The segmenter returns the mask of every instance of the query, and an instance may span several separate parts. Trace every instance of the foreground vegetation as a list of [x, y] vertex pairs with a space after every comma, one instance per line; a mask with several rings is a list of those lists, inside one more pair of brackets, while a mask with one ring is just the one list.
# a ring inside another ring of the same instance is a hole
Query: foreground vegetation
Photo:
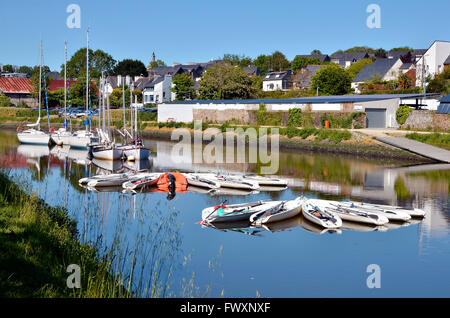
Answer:
[[[99, 257], [95, 248], [86, 244], [82, 244], [77, 240], [78, 235], [75, 222], [69, 218], [66, 210], [60, 207], [50, 207], [34, 194], [23, 191], [2, 172], [0, 173], [0, 297], [128, 297], [133, 295], [124, 287], [124, 280], [118, 276], [110, 275], [111, 263], [105, 259]], [[67, 280], [71, 272], [65, 272], [70, 264], [80, 265], [81, 288], [67, 288]]]

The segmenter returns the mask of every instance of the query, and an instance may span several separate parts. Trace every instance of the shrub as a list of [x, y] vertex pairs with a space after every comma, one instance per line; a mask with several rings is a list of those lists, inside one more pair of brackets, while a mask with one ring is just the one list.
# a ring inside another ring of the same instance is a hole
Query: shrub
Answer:
[[309, 128], [313, 128], [315, 126], [314, 123], [314, 119], [309, 112], [305, 111], [302, 116], [303, 127]]
[[299, 108], [291, 108], [293, 109], [289, 109], [289, 117], [288, 121], [287, 126], [299, 127], [302, 126], [302, 110]]
[[402, 125], [404, 124], [412, 111], [412, 110], [409, 106], [405, 105], [402, 105], [397, 109], [396, 114], [396, 119], [399, 124]]
[[9, 98], [7, 97], [2, 93], [0, 93], [0, 107], [10, 107], [11, 103]]

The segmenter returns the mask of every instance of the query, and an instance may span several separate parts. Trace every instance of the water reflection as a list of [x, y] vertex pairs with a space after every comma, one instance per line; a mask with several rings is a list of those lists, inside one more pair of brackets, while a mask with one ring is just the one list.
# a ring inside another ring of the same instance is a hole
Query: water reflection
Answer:
[[[149, 140], [144, 140], [152, 152], [151, 160], [137, 163], [89, 160], [86, 151], [69, 148], [17, 145], [14, 133], [0, 133], [0, 167], [10, 170], [13, 175], [28, 178], [31, 184], [49, 204], [67, 207], [71, 216], [77, 221], [81, 241], [95, 244], [102, 253], [115, 253], [114, 268], [125, 277], [135, 276], [131, 285], [144, 296], [161, 295], [167, 296], [200, 295], [209, 287], [209, 296], [220, 296], [223, 288], [229, 296], [253, 296], [256, 290], [265, 292], [262, 296], [287, 297], [305, 295], [295, 286], [302, 285], [309, 290], [308, 296], [364, 296], [368, 291], [359, 288], [358, 278], [345, 276], [331, 290], [340, 290], [349, 284], [351, 288], [343, 293], [314, 294], [318, 285], [328, 283], [319, 277], [310, 282], [298, 272], [314, 273], [311, 266], [328, 271], [327, 265], [339, 268], [368, 265], [362, 262], [395, 263], [418, 273], [423, 271], [422, 262], [416, 257], [427, 258], [433, 255], [433, 262], [444, 264], [449, 262], [448, 253], [450, 210], [449, 198], [450, 180], [450, 165], [405, 166], [402, 162], [364, 159], [353, 157], [315, 154], [297, 151], [281, 151], [279, 176], [290, 181], [287, 189], [281, 188], [276, 191], [242, 191], [230, 189], [213, 190], [190, 187], [183, 193], [177, 193], [173, 200], [167, 201], [167, 194], [146, 190], [135, 194], [122, 192], [121, 187], [89, 190], [78, 185], [78, 179], [100, 173], [123, 171], [149, 170], [157, 172], [176, 171], [228, 171], [234, 173], [259, 173], [258, 163], [212, 164], [194, 162], [192, 155], [175, 158], [171, 155], [174, 143]], [[340, 230], [323, 229], [299, 216], [282, 222], [256, 227], [247, 224], [224, 224], [204, 229], [196, 223], [200, 218], [202, 209], [226, 200], [230, 203], [250, 202], [263, 199], [288, 200], [300, 195], [338, 200], [351, 199], [394, 205], [404, 205], [424, 209], [427, 214], [423, 220], [412, 220], [407, 223], [391, 223], [377, 227], [345, 222]], [[262, 276], [274, 266], [286, 268], [275, 281], [260, 279], [257, 284], [245, 281], [247, 276]], [[220, 268], [227, 272], [227, 279], [215, 277], [209, 265], [223, 246]], [[194, 271], [199, 290], [193, 289], [189, 279]], [[442, 278], [429, 278], [435, 285], [440, 286]], [[434, 286], [446, 295], [450, 295], [447, 288]], [[441, 271], [441, 276], [450, 277], [447, 273]], [[158, 289], [151, 288], [154, 283]]]

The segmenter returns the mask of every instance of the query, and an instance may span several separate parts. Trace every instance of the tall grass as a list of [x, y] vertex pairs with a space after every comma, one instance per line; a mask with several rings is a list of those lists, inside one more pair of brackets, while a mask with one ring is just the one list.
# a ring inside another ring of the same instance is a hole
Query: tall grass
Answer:
[[450, 150], [450, 134], [442, 133], [422, 134], [414, 133], [410, 133], [412, 134], [408, 134], [404, 137], [414, 140], [432, 145], [438, 147]]

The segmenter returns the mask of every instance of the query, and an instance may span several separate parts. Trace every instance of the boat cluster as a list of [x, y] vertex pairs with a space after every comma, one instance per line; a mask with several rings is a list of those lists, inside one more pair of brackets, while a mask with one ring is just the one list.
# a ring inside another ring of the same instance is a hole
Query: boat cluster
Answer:
[[[92, 124], [91, 91], [90, 78], [88, 77], [86, 83], [86, 117], [83, 123], [86, 129], [72, 131], [72, 122], [67, 122], [67, 101], [70, 105], [70, 95], [67, 88], [67, 68], [66, 55], [65, 53], [64, 106], [64, 126], [57, 130], [50, 125], [50, 118], [47, 98], [45, 99], [46, 103], [48, 127], [48, 132], [41, 129], [40, 125], [41, 117], [41, 81], [39, 81], [39, 97], [38, 118], [35, 124], [26, 124], [27, 128], [17, 127], [17, 136], [20, 143], [24, 144], [69, 146], [73, 148], [88, 149], [91, 157], [102, 160], [119, 160], [126, 159], [130, 161], [145, 160], [149, 158], [150, 154], [150, 150], [144, 147], [142, 140], [138, 134], [138, 114], [137, 107], [130, 107], [133, 103], [133, 84], [131, 84], [130, 90], [129, 131], [127, 129], [127, 112], [125, 98], [125, 82], [122, 81], [123, 103], [123, 131], [116, 130], [122, 137], [123, 143], [115, 143], [111, 129], [111, 115], [108, 101], [105, 106], [105, 100], [109, 100], [106, 93], [106, 80], [103, 73], [99, 81], [99, 86], [98, 97], [99, 102], [98, 109], [98, 127], [93, 128]], [[87, 44], [86, 51], [86, 71], [89, 76], [89, 50]], [[40, 80], [42, 76], [42, 44], [41, 42], [40, 53], [41, 57], [40, 64]], [[44, 90], [47, 95], [46, 83], [44, 80]], [[135, 95], [135, 100], [137, 103], [137, 98]], [[43, 76], [45, 77], [45, 68]]]
[[106, 175], [97, 175], [90, 177], [80, 179], [79, 184], [93, 190], [98, 190], [102, 188], [117, 187], [122, 189], [122, 191], [143, 192], [144, 188], [151, 191], [154, 187], [171, 192], [183, 192], [193, 189], [203, 189], [203, 192], [213, 194], [238, 194], [242, 193], [247, 194], [256, 191], [262, 191], [266, 190], [277, 191], [286, 189], [288, 181], [274, 177], [265, 177], [256, 175], [238, 174], [204, 173], [156, 172], [142, 171], [128, 171], [130, 172], [108, 174]]
[[337, 229], [343, 227], [343, 221], [359, 223], [375, 226], [381, 226], [391, 222], [406, 222], [414, 218], [424, 218], [425, 212], [421, 209], [347, 201], [336, 201], [316, 199], [310, 199], [303, 197], [299, 197], [295, 199], [284, 201], [260, 201], [249, 203], [245, 203], [226, 205], [225, 202], [212, 207], [205, 208], [202, 212], [202, 220], [199, 224], [206, 225], [214, 225], [218, 223], [248, 222], [253, 225], [259, 225], [283, 221], [296, 216], [302, 214], [305, 219], [323, 228], [330, 229]]

